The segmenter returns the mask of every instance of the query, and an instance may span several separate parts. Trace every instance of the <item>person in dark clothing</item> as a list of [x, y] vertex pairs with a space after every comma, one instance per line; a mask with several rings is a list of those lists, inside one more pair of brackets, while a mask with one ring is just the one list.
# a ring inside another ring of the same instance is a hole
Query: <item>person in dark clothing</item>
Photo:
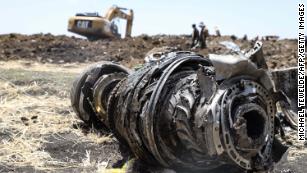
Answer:
[[248, 41], [248, 38], [246, 34], [245, 34], [242, 39], [244, 41]]
[[201, 28], [200, 33], [199, 40], [199, 44], [200, 48], [207, 48], [206, 41], [209, 35], [209, 31], [208, 30], [202, 21], [201, 23], [200, 21], [199, 27]]
[[195, 24], [192, 25], [193, 30], [192, 35], [192, 41], [191, 48], [192, 48], [197, 45], [197, 44], [199, 40], [199, 32]]
[[216, 34], [217, 37], [221, 37], [221, 35], [220, 31], [217, 26], [215, 26], [215, 30]]

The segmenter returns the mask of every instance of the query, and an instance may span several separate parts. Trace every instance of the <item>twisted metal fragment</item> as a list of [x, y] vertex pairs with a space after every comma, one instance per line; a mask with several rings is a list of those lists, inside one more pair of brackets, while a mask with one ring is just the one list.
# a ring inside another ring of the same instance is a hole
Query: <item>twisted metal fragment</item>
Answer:
[[89, 69], [85, 74], [76, 80], [77, 86], [72, 91], [72, 101], [74, 109], [81, 119], [86, 121], [93, 120], [108, 127], [123, 144], [128, 145], [135, 156], [149, 164], [160, 165], [166, 167], [196, 169], [213, 169], [225, 164], [238, 166], [247, 170], [268, 170], [272, 165], [272, 148], [274, 140], [274, 120], [276, 109], [273, 84], [267, 72], [267, 67], [261, 59], [261, 48], [257, 47], [245, 56], [241, 55], [222, 56], [212, 55], [206, 57], [190, 52], [174, 52], [166, 54], [158, 61], [145, 64], [142, 68], [132, 73], [119, 65], [105, 62]]

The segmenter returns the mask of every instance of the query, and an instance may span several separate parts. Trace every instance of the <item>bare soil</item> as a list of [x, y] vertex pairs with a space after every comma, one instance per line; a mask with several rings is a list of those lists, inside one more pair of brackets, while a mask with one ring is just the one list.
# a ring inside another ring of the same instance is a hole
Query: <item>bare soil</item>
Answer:
[[[177, 36], [167, 35], [148, 36], [146, 35], [130, 38], [113, 40], [99, 40], [93, 42], [79, 38], [63, 36], [54, 36], [50, 34], [23, 35], [17, 34], [9, 34], [7, 35], [0, 35], [0, 60], [15, 60], [19, 59], [26, 60], [33, 60], [41, 62], [57, 63], [80, 62], [96, 62], [102, 60], [114, 61], [122, 63], [129, 67], [142, 62], [147, 52], [156, 47], [162, 47], [166, 46], [171, 47], [175, 47], [179, 50], [190, 50], [190, 36], [186, 35], [181, 35]], [[263, 46], [264, 54], [270, 68], [290, 67], [296, 65], [297, 61], [297, 55], [296, 51], [297, 47], [297, 39], [284, 39], [282, 40], [263, 40]], [[254, 42], [248, 40], [236, 39], [235, 40], [230, 36], [224, 36], [220, 37], [210, 36], [208, 39], [208, 49], [199, 50], [199, 49], [193, 50], [203, 55], [206, 55], [210, 53], [223, 53], [227, 50], [223, 46], [219, 44], [222, 41], [234, 41], [243, 50], [247, 50], [251, 48]]]

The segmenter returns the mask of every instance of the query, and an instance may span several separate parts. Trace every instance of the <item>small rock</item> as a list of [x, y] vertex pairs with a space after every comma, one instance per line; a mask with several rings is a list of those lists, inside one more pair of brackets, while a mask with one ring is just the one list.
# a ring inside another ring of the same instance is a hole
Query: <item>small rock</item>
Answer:
[[149, 40], [149, 36], [147, 35], [142, 35], [142, 39], [146, 41]]
[[31, 66], [31, 62], [25, 62], [21, 64], [25, 65], [23, 66]]
[[33, 120], [38, 119], [38, 116], [36, 115], [34, 116], [32, 116], [31, 119]]
[[42, 57], [38, 56], [37, 59], [40, 63], [42, 59]]
[[30, 120], [26, 117], [21, 117], [21, 119], [24, 123], [25, 122]]
[[158, 40], [156, 40], [151, 43], [154, 45], [159, 45], [161, 42]]
[[12, 33], [8, 36], [11, 38], [16, 38], [18, 36], [16, 34]]

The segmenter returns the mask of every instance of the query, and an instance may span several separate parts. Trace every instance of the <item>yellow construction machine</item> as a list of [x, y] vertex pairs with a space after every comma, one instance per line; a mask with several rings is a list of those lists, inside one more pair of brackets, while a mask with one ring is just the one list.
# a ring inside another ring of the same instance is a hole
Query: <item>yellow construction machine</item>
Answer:
[[68, 26], [68, 31], [87, 37], [90, 40], [94, 40], [108, 38], [121, 38], [121, 33], [119, 33], [118, 28], [118, 27], [115, 22], [115, 19], [123, 19], [127, 21], [126, 26], [125, 37], [131, 37], [132, 26], [133, 20], [133, 10], [119, 7], [116, 6], [112, 6], [107, 12], [105, 16], [101, 16], [97, 13], [78, 13], [74, 16], [69, 19]]

